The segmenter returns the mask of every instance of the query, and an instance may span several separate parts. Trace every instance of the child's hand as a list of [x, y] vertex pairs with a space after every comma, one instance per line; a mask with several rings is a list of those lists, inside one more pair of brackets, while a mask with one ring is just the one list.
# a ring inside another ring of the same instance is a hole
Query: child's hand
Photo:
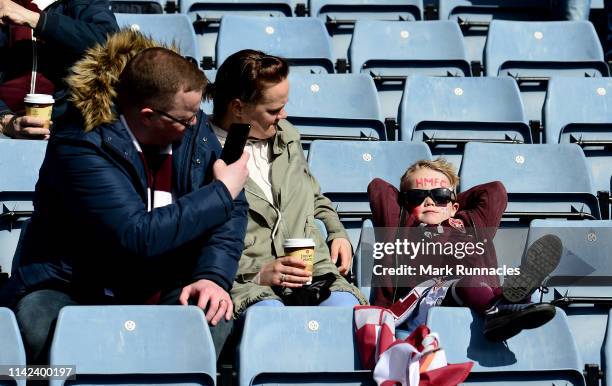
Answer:
[[340, 259], [340, 265], [338, 268], [340, 274], [344, 276], [348, 273], [352, 262], [352, 247], [350, 243], [347, 239], [341, 238], [333, 239], [330, 250], [331, 254], [331, 259], [334, 264]]

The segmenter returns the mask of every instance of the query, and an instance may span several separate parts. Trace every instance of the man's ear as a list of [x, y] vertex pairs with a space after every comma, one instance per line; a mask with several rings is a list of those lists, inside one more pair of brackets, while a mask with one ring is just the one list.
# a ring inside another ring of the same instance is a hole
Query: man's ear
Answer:
[[154, 117], [156, 113], [150, 108], [146, 107], [144, 107], [138, 111], [139, 118], [145, 122], [153, 120]]
[[236, 98], [229, 102], [229, 111], [232, 115], [240, 120], [242, 119], [244, 107], [244, 104], [240, 99]]

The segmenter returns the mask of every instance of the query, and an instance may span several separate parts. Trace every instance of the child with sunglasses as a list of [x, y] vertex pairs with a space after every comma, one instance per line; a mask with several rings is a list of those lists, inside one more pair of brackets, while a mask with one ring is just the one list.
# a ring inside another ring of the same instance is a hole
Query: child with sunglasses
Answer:
[[[441, 157], [433, 161], [421, 160], [409, 167], [401, 179], [400, 192], [392, 185], [380, 179], [375, 179], [368, 185], [368, 191], [374, 226], [387, 228], [387, 238], [402, 239], [402, 237], [442, 243], [483, 242], [487, 244], [485, 250], [466, 254], [459, 262], [451, 256], [416, 256], [416, 264], [431, 263], [439, 265], [458, 264], [482, 268], [498, 268], [497, 260], [492, 241], [498, 228], [507, 203], [507, 195], [503, 184], [497, 181], [476, 186], [459, 194], [455, 193], [459, 180], [452, 165]], [[562, 248], [560, 240], [556, 236], [548, 235], [535, 242], [527, 252], [526, 264], [520, 265], [520, 275], [507, 277], [502, 288], [497, 275], [447, 275], [440, 277], [418, 277], [419, 283], [400, 283], [393, 277], [374, 278], [374, 304], [389, 308], [409, 330], [424, 322], [429, 308], [436, 305], [451, 306], [467, 306], [485, 317], [484, 334], [487, 339], [494, 341], [503, 341], [517, 334], [524, 329], [540, 327], [555, 316], [555, 307], [549, 304], [540, 303], [536, 304], [528, 303], [530, 296], [559, 262]], [[387, 266], [398, 266], [408, 261], [405, 256], [385, 256]]]

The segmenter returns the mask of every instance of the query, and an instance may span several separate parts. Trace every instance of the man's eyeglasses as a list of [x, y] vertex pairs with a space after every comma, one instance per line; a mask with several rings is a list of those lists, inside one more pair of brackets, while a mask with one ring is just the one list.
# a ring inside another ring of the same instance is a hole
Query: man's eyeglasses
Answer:
[[404, 192], [400, 192], [400, 197], [402, 202], [413, 206], [422, 204], [427, 197], [431, 197], [434, 202], [438, 205], [445, 205], [451, 202], [456, 200], [456, 196], [455, 192], [447, 188], [436, 188], [429, 190], [413, 189], [409, 189]]
[[155, 112], [172, 120], [173, 121], [182, 125], [186, 128], [192, 125], [198, 113], [196, 113], [190, 118], [186, 120], [182, 120], [175, 117], [163, 111], [157, 109], [151, 108], [151, 110]]

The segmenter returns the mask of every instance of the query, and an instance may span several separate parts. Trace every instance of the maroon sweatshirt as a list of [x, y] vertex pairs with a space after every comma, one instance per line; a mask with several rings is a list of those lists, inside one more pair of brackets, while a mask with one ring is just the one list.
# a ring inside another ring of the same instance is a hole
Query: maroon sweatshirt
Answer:
[[[461, 264], [471, 267], [497, 267], [497, 259], [493, 243], [493, 239], [507, 205], [507, 193], [502, 183], [496, 181], [476, 186], [459, 194], [457, 198], [459, 209], [453, 218], [448, 219], [442, 223], [442, 233], [437, 232], [439, 225], [429, 225], [421, 229], [435, 235], [430, 241], [443, 242], [459, 242], [464, 241], [485, 242], [486, 247], [483, 255], [468, 254], [461, 260]], [[398, 202], [398, 190], [392, 185], [383, 180], [376, 178], [367, 186], [374, 227], [397, 228], [400, 224], [400, 206]], [[395, 291], [392, 277], [386, 276], [376, 283], [374, 304], [379, 306], [388, 307], [393, 303], [395, 293], [395, 300], [409, 292], [410, 286], [399, 288]], [[448, 263], [449, 256], [427, 256], [427, 263], [436, 266], [443, 266]], [[419, 227], [419, 221], [405, 210], [406, 222], [405, 227]], [[494, 288], [499, 286], [498, 276], [485, 276], [486, 283]], [[384, 265], [391, 267], [395, 265], [391, 260]], [[416, 232], [412, 230], [409, 237], [414, 238]], [[402, 232], [394, 232], [393, 239]]]

